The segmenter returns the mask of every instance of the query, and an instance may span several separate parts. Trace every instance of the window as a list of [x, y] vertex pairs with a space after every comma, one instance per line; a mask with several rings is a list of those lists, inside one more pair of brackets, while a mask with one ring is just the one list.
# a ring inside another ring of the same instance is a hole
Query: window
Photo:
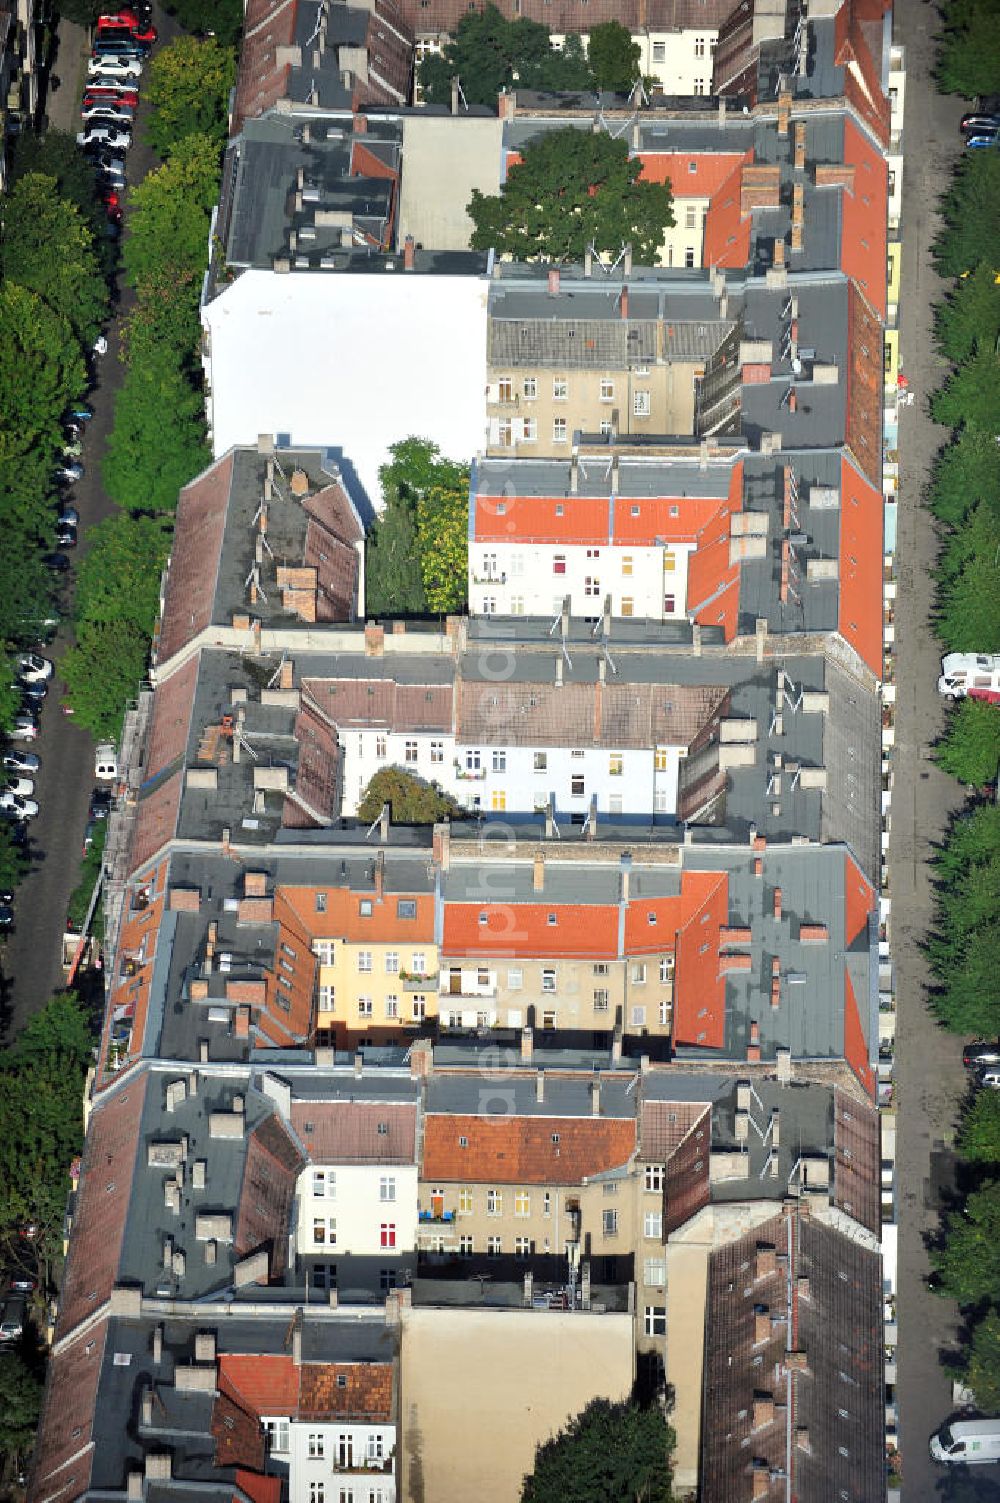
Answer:
[[395, 1020], [399, 1018], [399, 998], [397, 994], [387, 994], [385, 998], [385, 1016], [387, 1020]]
[[646, 1008], [643, 1006], [633, 1006], [631, 1009], [631, 1027], [635, 1028], [644, 1027], [646, 1020]]
[[426, 1014], [426, 999], [422, 996], [417, 996], [413, 999], [411, 1012], [412, 1022], [421, 1023], [425, 1020]]
[[632, 983], [638, 985], [645, 984], [646, 980], [646, 967], [645, 963], [635, 963], [632, 968]]
[[497, 387], [498, 393], [498, 401], [502, 403], [510, 403], [513, 399], [513, 383], [510, 376], [503, 376], [498, 379]]
[[662, 1192], [664, 1181], [664, 1167], [660, 1165], [646, 1165], [644, 1172], [644, 1189], [649, 1192]]
[[646, 1336], [662, 1336], [666, 1334], [666, 1306], [646, 1306], [644, 1326]]
[[555, 1010], [547, 1010], [542, 1012], [542, 1026], [543, 1030], [554, 1030], [557, 1025], [557, 1016]]
[[606, 962], [598, 962], [593, 965], [593, 974], [596, 976], [608, 976], [610, 973], [610, 965]]
[[387, 740], [386, 736], [381, 734], [376, 737], [375, 748], [376, 759], [385, 760], [387, 756]]
[[689, 269], [695, 267], [695, 248], [692, 246], [686, 246], [684, 254], [684, 266]]
[[337, 1238], [336, 1229], [337, 1225], [336, 1218], [315, 1217], [313, 1221], [313, 1243], [318, 1246], [335, 1246]]
[[358, 1000], [358, 1016], [362, 1018], [371, 1018], [373, 1015], [373, 1001], [372, 997], [364, 995], [359, 995]]
[[474, 1248], [474, 1238], [470, 1235], [461, 1235], [459, 1251], [461, 1257], [469, 1257], [473, 1256]]
[[335, 987], [332, 985], [322, 985], [318, 986], [317, 1001], [318, 1010], [322, 1012], [334, 1010], [335, 1004]]
[[695, 227], [696, 223], [696, 208], [692, 205], [688, 205], [685, 210], [685, 227], [690, 229]]
[[399, 952], [386, 951], [384, 957], [384, 966], [386, 975], [397, 975], [399, 971]]
[[506, 772], [506, 754], [505, 750], [493, 750], [492, 755], [492, 771], [495, 773], [502, 773]]
[[491, 807], [493, 812], [502, 812], [506, 810], [506, 792], [503, 790], [493, 790], [491, 797]]
[[551, 1192], [546, 1190], [543, 1194], [543, 1216], [548, 1217], [551, 1215]]
[[394, 1249], [396, 1246], [396, 1224], [392, 1223], [380, 1223], [380, 1247], [383, 1249]]
[[622, 576], [631, 577], [633, 573], [633, 555], [623, 555], [621, 558], [621, 572]]
[[380, 1179], [380, 1201], [385, 1202], [394, 1202], [396, 1198], [396, 1178], [389, 1176], [382, 1176]]
[[510, 614], [523, 616], [525, 612], [524, 596], [515, 595], [510, 598]]
[[600, 401], [612, 401], [614, 398], [614, 384], [612, 380], [603, 377], [600, 383]]
[[668, 771], [668, 752], [666, 747], [656, 747], [654, 755], [654, 770], [659, 773]]
[[501, 418], [498, 423], [497, 428], [497, 441], [499, 446], [506, 447], [510, 447], [513, 439], [513, 426], [510, 418]]
[[568, 382], [566, 377], [562, 376], [557, 376], [553, 378], [553, 399], [563, 401], [568, 399]]
[[638, 390], [633, 393], [633, 412], [634, 416], [641, 418], [650, 417], [651, 407], [651, 398], [649, 390]]
[[380, 1288], [382, 1292], [387, 1292], [397, 1287], [397, 1272], [395, 1268], [380, 1268]]
[[334, 1171], [313, 1170], [312, 1183], [312, 1192], [314, 1197], [321, 1198], [335, 1198], [336, 1192], [336, 1177]]
[[336, 941], [332, 940], [318, 940], [313, 943], [313, 952], [317, 957], [321, 966], [328, 966], [334, 964]]
[[524, 1189], [515, 1191], [514, 1198], [514, 1213], [516, 1217], [524, 1218], [529, 1216], [530, 1212], [530, 1195], [528, 1191]]
[[621, 815], [623, 812], [623, 799], [621, 794], [610, 794], [608, 802], [608, 812], [613, 815]]
[[645, 1285], [664, 1286], [666, 1281], [666, 1265], [664, 1259], [644, 1259], [644, 1281]]
[[573, 775], [571, 778], [571, 796], [575, 798], [585, 796], [585, 780], [583, 775]]
[[617, 753], [611, 753], [609, 757], [609, 776], [623, 776], [624, 764], [623, 754]]
[[458, 1199], [458, 1213], [461, 1215], [467, 1215], [472, 1214], [473, 1208], [473, 1190], [469, 1187], [464, 1187], [460, 1189]]
[[692, 91], [695, 96], [704, 96], [706, 93], [706, 83], [705, 79], [695, 79], [693, 82], [693, 87]]
[[610, 437], [614, 430], [614, 425], [611, 419], [605, 418], [601, 418], [599, 429], [601, 436], [606, 437]]
[[523, 419], [522, 437], [524, 442], [533, 442], [537, 441], [538, 433], [538, 425], [537, 420], [533, 417]]
[[593, 576], [585, 576], [584, 591], [585, 595], [595, 597], [600, 594], [600, 581], [599, 577]]
[[523, 970], [520, 968], [512, 968], [507, 970], [507, 986], [509, 990], [520, 990], [523, 986]]
[[662, 957], [659, 963], [659, 979], [661, 983], [667, 983], [672, 980], [674, 965], [672, 956]]
[[666, 1000], [660, 1000], [658, 1007], [658, 1022], [660, 1026], [666, 1027], [670, 1025], [671, 1019], [671, 1002]]
[[532, 1255], [534, 1251], [534, 1246], [532, 1241], [526, 1237], [515, 1237], [514, 1244], [515, 1255], [521, 1257], [526, 1257]]
[[333, 1290], [337, 1289], [337, 1268], [335, 1263], [317, 1263], [312, 1265], [311, 1272], [315, 1289], [319, 1291]]
[[661, 63], [665, 62], [666, 56], [666, 43], [661, 41], [659, 42], [654, 42], [652, 46], [652, 59], [654, 63]]
[[523, 385], [523, 396], [528, 400], [535, 400], [537, 397], [537, 379], [533, 377], [524, 378]]
[[547, 753], [543, 751], [536, 751], [533, 755], [533, 770], [536, 772], [543, 772], [547, 770]]
[[694, 43], [694, 55], [697, 57], [703, 57], [705, 54], [705, 37], [696, 37]]
[[357, 953], [357, 968], [359, 973], [364, 974], [370, 974], [373, 968], [372, 961], [372, 952], [362, 950]]
[[308, 1434], [307, 1451], [309, 1459], [322, 1459], [325, 1454], [325, 1438], [322, 1432], [312, 1432]]
[[444, 747], [442, 742], [433, 740], [430, 744], [430, 760], [432, 764], [438, 764], [443, 763], [444, 757]]
[[607, 1011], [609, 1007], [609, 990], [605, 988], [594, 989], [593, 996], [593, 1003], [595, 1011]]
[[311, 1480], [309, 1484], [309, 1503], [325, 1503], [325, 1483], [321, 1480]]
[[554, 442], [566, 442], [567, 438], [567, 420], [562, 417], [557, 417], [553, 419], [553, 430], [552, 437]]
[[465, 754], [466, 771], [475, 773], [482, 770], [482, 755], [480, 749], [468, 749]]
[[658, 1211], [647, 1211], [644, 1215], [644, 1237], [658, 1240], [662, 1240], [662, 1213]]
[[270, 1419], [264, 1421], [268, 1451], [272, 1454], [286, 1454], [289, 1449], [289, 1422], [285, 1419]]
[[488, 1189], [486, 1197], [486, 1207], [487, 1215], [494, 1216], [498, 1216], [502, 1214], [502, 1203], [503, 1199], [502, 1192], [496, 1189]]
[[384, 1440], [381, 1433], [377, 1432], [368, 1436], [367, 1441], [367, 1456], [369, 1461], [376, 1461], [384, 1459]]
[[566, 571], [566, 559], [565, 555], [555, 555], [553, 558], [553, 575], [565, 575]]
[[412, 956], [411, 969], [413, 974], [417, 976], [424, 976], [426, 973], [426, 960], [424, 952], [414, 952]]
[[410, 740], [406, 740], [404, 750], [404, 755], [406, 763], [416, 763], [418, 759], [418, 745], [416, 741]]
[[544, 968], [542, 971], [542, 991], [551, 994], [556, 992], [556, 970], [553, 968]]
[[666, 594], [664, 597], [664, 613], [668, 615], [675, 613], [676, 607], [676, 597], [672, 594]]
[[605, 1209], [602, 1213], [602, 1231], [605, 1236], [616, 1236], [618, 1228], [618, 1214], [616, 1210], [612, 1209]]
[[498, 1236], [494, 1235], [487, 1238], [487, 1254], [490, 1256], [500, 1256], [502, 1251], [502, 1239]]
[[327, 892], [315, 892], [315, 911], [318, 913], [325, 913], [327, 905]]

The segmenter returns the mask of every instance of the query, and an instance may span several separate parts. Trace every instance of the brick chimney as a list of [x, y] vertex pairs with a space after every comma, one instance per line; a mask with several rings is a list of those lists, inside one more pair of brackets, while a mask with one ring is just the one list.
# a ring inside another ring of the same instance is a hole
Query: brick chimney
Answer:
[[549, 269], [547, 279], [547, 292], [550, 297], [554, 297], [558, 295], [560, 290], [560, 272], [558, 267]]
[[415, 246], [414, 237], [408, 234], [404, 239], [403, 256], [404, 271], [413, 271], [414, 267]]
[[533, 891], [540, 894], [544, 889], [544, 875], [545, 859], [544, 852], [540, 850], [535, 852], [533, 860]]

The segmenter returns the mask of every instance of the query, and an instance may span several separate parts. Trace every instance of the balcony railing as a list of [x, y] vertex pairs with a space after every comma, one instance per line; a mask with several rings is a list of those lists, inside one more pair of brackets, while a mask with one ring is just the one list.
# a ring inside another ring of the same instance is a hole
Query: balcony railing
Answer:
[[421, 1226], [452, 1226], [455, 1222], [457, 1214], [453, 1211], [444, 1211], [436, 1212], [432, 1210], [418, 1210], [418, 1220]]

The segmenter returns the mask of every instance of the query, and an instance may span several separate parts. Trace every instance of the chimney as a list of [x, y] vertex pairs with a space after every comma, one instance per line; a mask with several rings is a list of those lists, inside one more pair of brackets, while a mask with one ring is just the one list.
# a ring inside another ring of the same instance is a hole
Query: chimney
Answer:
[[360, 1079], [363, 1074], [363, 1054], [360, 1050], [354, 1053], [353, 1066], [354, 1075], [355, 1079]]
[[621, 882], [621, 903], [628, 904], [630, 895], [630, 871], [632, 860], [630, 852], [623, 852], [620, 860]]
[[535, 1090], [536, 1102], [540, 1103], [544, 1102], [545, 1082], [545, 1073], [544, 1069], [539, 1068], [536, 1074], [535, 1081]]
[[756, 1307], [754, 1317], [754, 1346], [762, 1345], [769, 1341], [771, 1334], [771, 1324], [770, 1315], [766, 1307]]
[[778, 96], [778, 118], [777, 131], [780, 136], [787, 136], [789, 126], [792, 97], [790, 90], [782, 88]]
[[434, 860], [442, 872], [447, 872], [450, 867], [450, 823], [445, 821], [434, 826], [432, 855]]
[[808, 1427], [804, 1425], [798, 1425], [796, 1428], [796, 1448], [807, 1453], [811, 1453], [811, 1446]]
[[564, 677], [564, 662], [561, 654], [555, 660], [555, 686], [559, 688], [563, 687]]
[[775, 237], [773, 245], [773, 265], [778, 268], [785, 266], [785, 242], [783, 237]]
[[593, 244], [588, 244], [585, 251], [584, 264], [584, 276], [588, 279], [592, 277], [593, 255]]
[[620, 479], [619, 474], [619, 456], [616, 452], [612, 458], [610, 482], [611, 496], [618, 496]]
[[141, 1410], [141, 1424], [145, 1427], [149, 1427], [152, 1422], [153, 1403], [154, 1395], [152, 1388], [145, 1388], [142, 1393]]
[[379, 851], [376, 856], [374, 872], [374, 882], [375, 898], [377, 902], [382, 902], [384, 897], [384, 871], [385, 863], [384, 852]]
[[805, 134], [806, 128], [804, 122], [796, 122], [794, 126], [794, 169], [800, 171], [805, 168]]
[[574, 448], [570, 463], [570, 494], [574, 495], [578, 493], [579, 467], [578, 458], [578, 454]]
[[774, 1403], [773, 1396], [769, 1394], [760, 1394], [755, 1396], [753, 1403], [752, 1420], [752, 1429], [756, 1431], [771, 1425], [774, 1421]]
[[788, 407], [789, 413], [795, 413], [797, 410], [797, 394], [795, 386], [790, 386], [789, 390]]
[[599, 1116], [601, 1107], [601, 1085], [600, 1078], [597, 1077], [592, 1080], [590, 1085], [591, 1105], [591, 1112], [592, 1116]]
[[632, 275], [633, 261], [633, 252], [631, 243], [626, 243], [624, 250], [624, 276], [627, 278]]
[[143, 1471], [136, 1468], [130, 1468], [127, 1473], [126, 1496], [128, 1503], [139, 1503], [143, 1495], [143, 1485], [144, 1475]]
[[627, 320], [629, 316], [629, 290], [627, 285], [623, 285], [620, 298], [620, 312], [622, 320]]
[[413, 235], [407, 235], [404, 240], [403, 255], [404, 271], [413, 271], [414, 267], [415, 244]]
[[523, 1063], [531, 1063], [533, 1055], [533, 1030], [529, 1027], [525, 1027], [521, 1029], [520, 1042], [520, 1058]]
[[460, 84], [458, 76], [453, 76], [451, 80], [451, 112], [452, 116], [457, 116], [459, 109], [459, 100]]
[[537, 893], [544, 891], [544, 875], [545, 857], [543, 851], [539, 850], [535, 852], [533, 859], [533, 891]]
[[549, 269], [547, 277], [547, 292], [550, 297], [554, 297], [558, 295], [560, 290], [560, 272], [558, 267]]
[[780, 887], [775, 887], [773, 894], [773, 917], [779, 921], [782, 916], [782, 893]]
[[154, 1327], [153, 1334], [153, 1338], [152, 1357], [153, 1363], [158, 1365], [162, 1361], [163, 1328], [162, 1324], [158, 1324]]
[[302, 1337], [301, 1322], [297, 1322], [292, 1333], [292, 1358], [293, 1366], [297, 1367], [301, 1367], [302, 1361]]

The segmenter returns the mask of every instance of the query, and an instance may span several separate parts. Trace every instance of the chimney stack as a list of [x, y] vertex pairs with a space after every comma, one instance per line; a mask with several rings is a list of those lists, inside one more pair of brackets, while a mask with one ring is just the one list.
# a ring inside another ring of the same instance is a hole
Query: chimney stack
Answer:
[[544, 889], [544, 875], [545, 857], [543, 851], [539, 850], [535, 852], [533, 859], [533, 891], [540, 894]]
[[522, 1063], [531, 1063], [533, 1055], [533, 1030], [529, 1027], [525, 1027], [521, 1029], [520, 1042], [520, 1055]]
[[547, 292], [550, 297], [554, 297], [558, 295], [560, 290], [560, 272], [558, 267], [554, 267], [548, 270], [547, 281]]
[[415, 244], [413, 235], [406, 235], [404, 242], [403, 253], [404, 271], [413, 271], [414, 267]]
[[535, 1083], [535, 1090], [536, 1102], [540, 1103], [544, 1102], [545, 1084], [545, 1073], [544, 1069], [539, 1068], [536, 1074]]
[[627, 278], [632, 275], [633, 263], [633, 252], [631, 243], [626, 243], [624, 250], [624, 276]]
[[593, 255], [593, 244], [588, 244], [585, 251], [584, 264], [584, 276], [588, 279], [592, 277]]
[[601, 1107], [601, 1085], [600, 1078], [597, 1077], [592, 1080], [590, 1085], [591, 1105], [591, 1112], [592, 1116], [599, 1116]]
[[457, 75], [451, 78], [451, 112], [452, 116], [457, 116], [459, 108], [459, 79]]
[[623, 285], [620, 297], [620, 312], [622, 320], [627, 320], [629, 316], [629, 290], [627, 285]]

